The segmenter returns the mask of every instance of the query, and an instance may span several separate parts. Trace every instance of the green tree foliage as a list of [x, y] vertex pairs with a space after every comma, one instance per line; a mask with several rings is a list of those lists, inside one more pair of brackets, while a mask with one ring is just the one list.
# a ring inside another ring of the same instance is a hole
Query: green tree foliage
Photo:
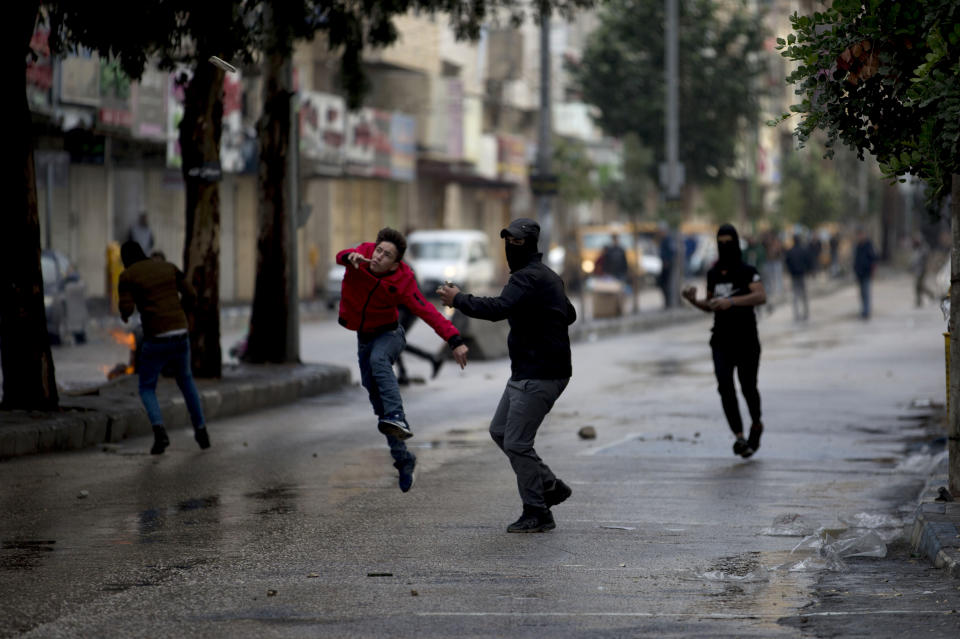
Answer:
[[622, 177], [618, 180], [611, 182], [607, 187], [608, 196], [616, 202], [621, 210], [629, 216], [632, 220], [637, 221], [646, 213], [646, 201], [650, 186], [650, 173], [654, 163], [653, 151], [648, 147], [644, 146], [637, 135], [631, 132], [625, 135], [623, 139], [623, 158]]
[[563, 138], [554, 138], [552, 166], [558, 177], [558, 196], [564, 203], [573, 204], [590, 201], [598, 197], [600, 192], [596, 182], [596, 167], [591, 160], [583, 143], [575, 139]]
[[[680, 160], [685, 164], [688, 181], [700, 183], [720, 177], [732, 167], [736, 156], [736, 140], [742, 128], [758, 119], [758, 76], [762, 70], [760, 54], [764, 37], [760, 20], [741, 2], [732, 3], [715, 0], [681, 0], [679, 7], [679, 118]], [[599, 27], [591, 35], [581, 61], [572, 69], [585, 101], [599, 107], [601, 113], [598, 122], [606, 132], [619, 137], [634, 132], [643, 144], [653, 149], [655, 158], [664, 158], [664, 2], [643, 0], [609, 0], [601, 11]]]
[[822, 160], [811, 148], [790, 154], [785, 158], [782, 171], [782, 189], [780, 205], [780, 212], [784, 221], [801, 224], [809, 228], [814, 228], [827, 221], [838, 219], [843, 211], [843, 190], [836, 173], [826, 160]]
[[934, 196], [945, 194], [951, 175], [960, 172], [960, 5], [954, 0], [916, 0], [910, 3], [893, 0], [836, 0], [829, 9], [809, 16], [794, 15], [791, 19], [794, 32], [785, 39], [778, 39], [778, 49], [798, 66], [787, 78], [802, 100], [789, 108], [801, 118], [795, 130], [801, 142], [806, 142], [817, 128], [826, 132], [828, 157], [837, 141], [859, 152], [875, 155], [887, 176], [914, 174], [927, 181]]

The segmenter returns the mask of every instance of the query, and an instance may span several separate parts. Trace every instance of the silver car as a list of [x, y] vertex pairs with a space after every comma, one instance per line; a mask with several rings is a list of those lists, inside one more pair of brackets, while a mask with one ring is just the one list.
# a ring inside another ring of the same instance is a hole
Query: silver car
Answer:
[[41, 253], [41, 264], [44, 287], [44, 302], [48, 334], [52, 344], [67, 344], [71, 339], [78, 343], [84, 343], [86, 339], [86, 329], [88, 317], [86, 302], [86, 287], [77, 270], [67, 257], [58, 251], [46, 250]]

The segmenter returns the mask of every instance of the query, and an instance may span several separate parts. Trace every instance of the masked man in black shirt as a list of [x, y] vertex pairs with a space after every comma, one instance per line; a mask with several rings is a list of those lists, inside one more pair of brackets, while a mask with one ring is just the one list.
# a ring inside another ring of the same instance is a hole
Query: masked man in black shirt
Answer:
[[537, 251], [540, 227], [534, 220], [519, 217], [501, 231], [510, 273], [510, 279], [498, 297], [478, 297], [465, 293], [450, 285], [440, 287], [438, 293], [445, 304], [459, 310], [468, 317], [492, 321], [507, 319], [510, 326], [508, 342], [512, 373], [490, 425], [491, 436], [508, 458], [516, 475], [523, 508], [520, 518], [506, 529], [511, 533], [537, 533], [556, 528], [550, 508], [569, 498], [573, 491], [549, 469], [534, 450], [534, 438], [543, 420], [567, 385], [572, 373], [568, 326], [576, 320], [576, 312], [567, 297], [562, 279], [541, 261], [542, 254]]
[[[756, 385], [761, 350], [758, 335], [754, 307], [766, 303], [766, 294], [757, 269], [743, 262], [737, 230], [731, 225], [725, 224], [719, 228], [717, 238], [719, 259], [708, 272], [706, 297], [703, 301], [696, 298], [696, 286], [683, 290], [683, 297], [695, 306], [708, 313], [714, 313], [714, 324], [710, 343], [722, 406], [729, 425], [736, 438], [733, 448], [734, 453], [748, 459], [759, 449], [763, 426], [761, 419], [761, 399]], [[733, 377], [735, 368], [752, 420], [749, 437], [745, 439]]]

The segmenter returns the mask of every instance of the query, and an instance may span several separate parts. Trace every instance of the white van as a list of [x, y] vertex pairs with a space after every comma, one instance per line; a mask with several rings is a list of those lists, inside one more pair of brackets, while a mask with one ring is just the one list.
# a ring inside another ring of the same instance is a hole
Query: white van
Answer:
[[426, 295], [433, 295], [438, 286], [447, 280], [467, 291], [472, 292], [481, 291], [492, 286], [495, 268], [490, 255], [489, 238], [484, 232], [472, 230], [418, 230], [407, 235], [407, 250], [404, 259], [414, 270], [421, 289]]

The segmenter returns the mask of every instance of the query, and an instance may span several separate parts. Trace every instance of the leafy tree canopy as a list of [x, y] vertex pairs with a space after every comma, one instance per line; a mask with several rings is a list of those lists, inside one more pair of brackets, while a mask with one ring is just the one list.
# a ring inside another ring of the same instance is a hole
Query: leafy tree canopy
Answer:
[[910, 3], [893, 0], [835, 0], [830, 8], [807, 17], [795, 14], [791, 19], [794, 32], [777, 42], [783, 56], [799, 65], [786, 79], [803, 99], [789, 109], [801, 117], [795, 133], [804, 144], [817, 128], [826, 131], [828, 157], [837, 141], [856, 150], [861, 158], [865, 152], [875, 155], [887, 177], [913, 173], [928, 182], [932, 196], [942, 195], [950, 182], [950, 174], [960, 173], [960, 4], [953, 0], [916, 0]]
[[457, 37], [476, 39], [484, 23], [501, 20], [519, 23], [530, 13], [537, 19], [546, 12], [567, 16], [577, 9], [592, 6], [596, 0], [537, 0], [531, 4], [520, 0], [365, 0], [344, 3], [331, 0], [207, 0], [97, 0], [48, 0], [41, 3], [51, 28], [50, 45], [57, 54], [84, 46], [119, 60], [126, 74], [139, 79], [147, 60], [155, 57], [167, 69], [177, 61], [192, 62], [216, 55], [239, 64], [252, 64], [263, 51], [290, 55], [295, 41], [324, 33], [331, 49], [340, 53], [343, 87], [351, 106], [358, 106], [367, 87], [361, 63], [365, 47], [387, 47], [399, 37], [394, 18], [412, 11], [446, 15]]
[[[762, 69], [761, 50], [764, 36], [760, 20], [741, 2], [733, 3], [714, 0], [688, 0], [679, 3], [678, 53], [679, 57], [679, 124], [680, 158], [685, 165], [688, 182], [703, 182], [718, 178], [734, 166], [736, 141], [742, 127], [758, 119], [758, 76]], [[660, 160], [664, 158], [664, 112], [666, 90], [664, 78], [664, 3], [644, 0], [609, 0], [600, 14], [600, 25], [590, 38], [581, 61], [572, 69], [585, 101], [599, 107], [601, 113], [598, 122], [609, 134], [620, 137], [633, 132]]]

